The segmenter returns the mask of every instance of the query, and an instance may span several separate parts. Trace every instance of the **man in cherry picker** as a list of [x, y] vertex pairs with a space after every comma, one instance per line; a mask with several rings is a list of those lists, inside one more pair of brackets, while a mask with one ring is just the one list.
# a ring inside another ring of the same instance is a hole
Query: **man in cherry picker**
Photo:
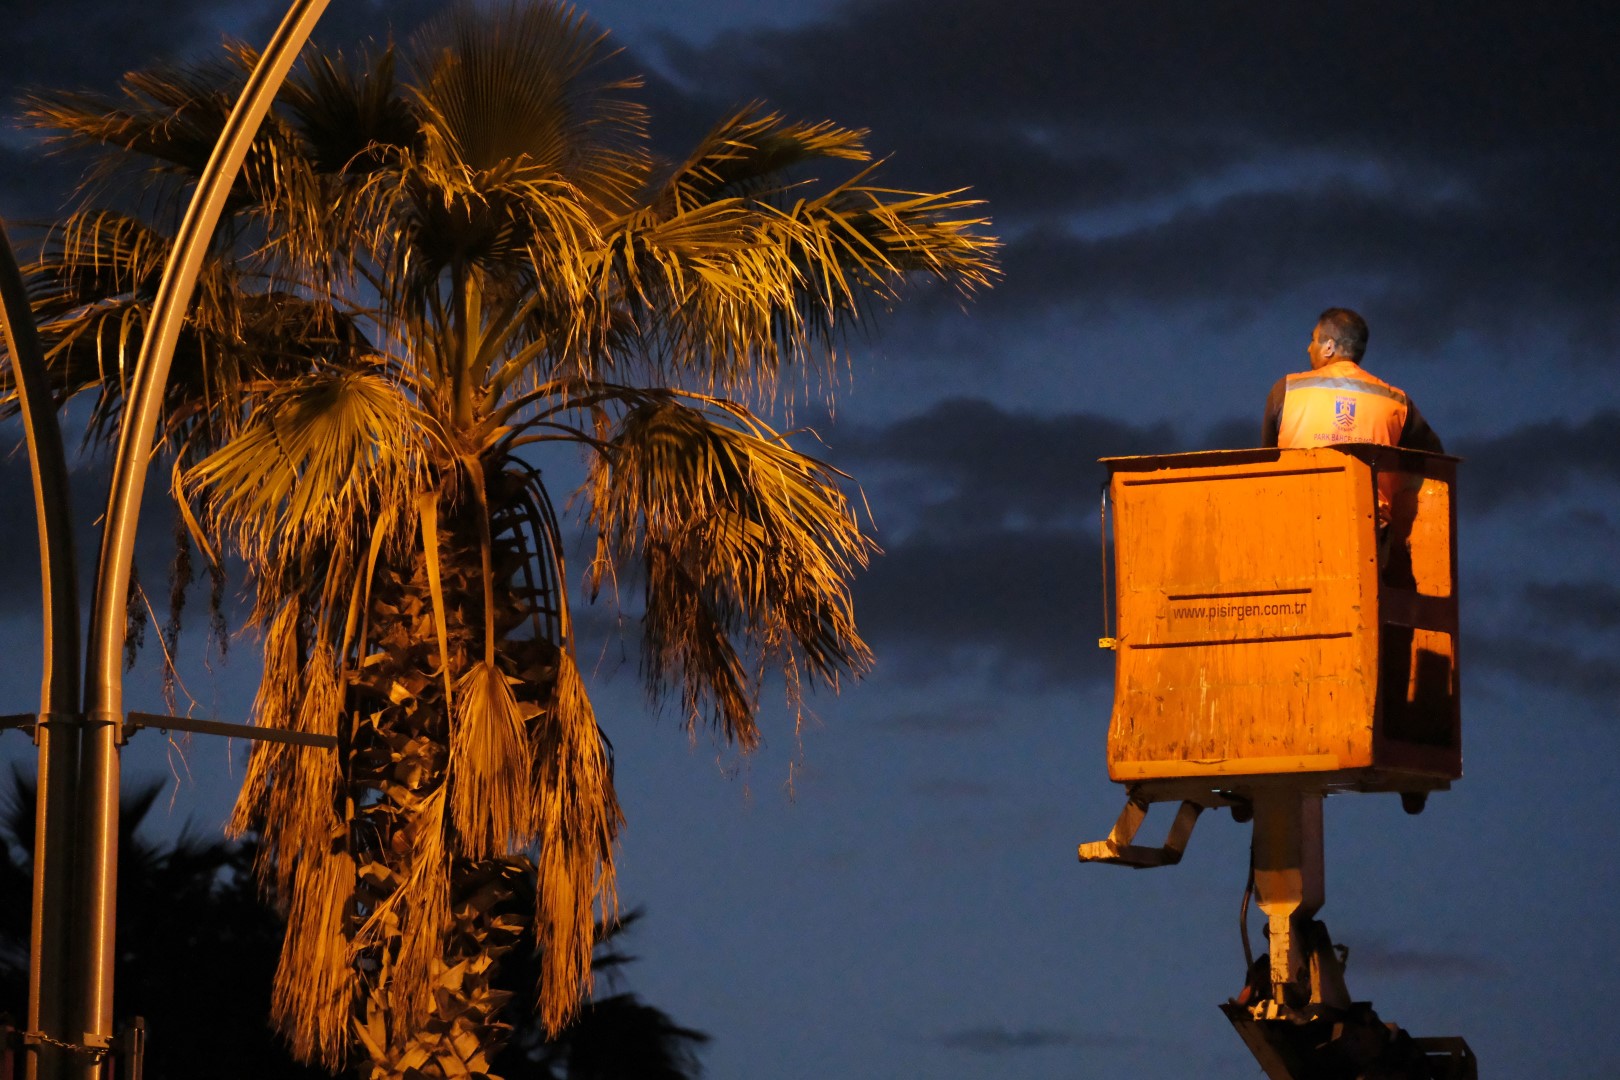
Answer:
[[1443, 453], [1442, 443], [1405, 392], [1383, 381], [1359, 366], [1369, 337], [1366, 321], [1353, 310], [1335, 307], [1320, 314], [1307, 349], [1312, 370], [1284, 376], [1273, 386], [1267, 398], [1263, 423], [1262, 446], [1283, 448], [1316, 447], [1349, 442], [1380, 444]]

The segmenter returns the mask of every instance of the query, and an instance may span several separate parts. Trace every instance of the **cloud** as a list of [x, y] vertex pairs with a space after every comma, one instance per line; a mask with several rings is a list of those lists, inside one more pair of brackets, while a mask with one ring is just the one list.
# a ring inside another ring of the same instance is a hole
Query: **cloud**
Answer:
[[920, 677], [944, 676], [980, 658], [1018, 681], [1038, 686], [1062, 685], [1107, 675], [1110, 665], [1095, 656], [1101, 616], [1099, 559], [1095, 542], [1072, 531], [1000, 529], [953, 541], [920, 538], [896, 546], [875, 562], [856, 584], [857, 614], [881, 663], [896, 663], [903, 674]]
[[1521, 604], [1541, 622], [1571, 629], [1612, 631], [1620, 628], [1620, 589], [1606, 581], [1585, 581], [1573, 583], [1530, 583], [1521, 590]]
[[[1168, 424], [1139, 428], [1104, 417], [1084, 414], [1045, 415], [1005, 409], [984, 399], [952, 399], [887, 426], [841, 429], [837, 443], [840, 460], [849, 462], [859, 476], [874, 475], [880, 488], [888, 477], [890, 489], [914, 502], [922, 498], [921, 523], [933, 533], [957, 535], [1015, 523], [1040, 526], [1094, 516], [1097, 485], [1107, 474], [1097, 462], [1103, 456], [1161, 451], [1179, 441]], [[930, 491], [938, 494], [930, 506], [927, 502]]]
[[1001, 1055], [1053, 1048], [1121, 1048], [1136, 1045], [1136, 1040], [1113, 1034], [1087, 1034], [1050, 1028], [1013, 1028], [997, 1025], [964, 1028], [943, 1033], [937, 1037], [938, 1043], [950, 1049], [985, 1055]]
[[1553, 642], [1527, 633], [1515, 636], [1473, 634], [1467, 635], [1465, 647], [1466, 663], [1473, 668], [1494, 670], [1530, 684], [1573, 694], [1595, 702], [1608, 703], [1620, 695], [1620, 657], [1613, 653], [1593, 655], [1579, 646]]
[[1061, 224], [1015, 236], [1004, 253], [1005, 280], [980, 301], [987, 315], [1027, 317], [1060, 309], [1096, 317], [1130, 304], [1167, 310], [1184, 305], [1235, 302], [1260, 306], [1305, 290], [1332, 295], [1359, 294], [1358, 306], [1376, 312], [1380, 339], [1403, 348], [1436, 347], [1463, 332], [1512, 331], [1556, 312], [1576, 312], [1583, 333], [1612, 325], [1617, 272], [1607, 245], [1614, 236], [1601, 230], [1582, 235], [1464, 201], [1432, 203], [1411, 200], [1405, 192], [1380, 192], [1336, 181], [1321, 189], [1245, 192], [1186, 208], [1162, 220], [1095, 237]]
[[121, 73], [219, 39], [219, 5], [200, 0], [175, 0], [159, 5], [136, 5], [87, 0], [41, 3], [30, 0], [6, 0], [0, 7], [7, 29], [0, 55], [8, 107], [18, 90], [46, 87], [64, 89], [107, 89]]
[[974, 534], [991, 529], [1081, 525], [1095, 530], [1100, 485], [1108, 475], [1101, 458], [1250, 445], [1258, 435], [1258, 421], [1235, 418], [1217, 422], [1201, 433], [1191, 433], [1165, 423], [1135, 425], [1092, 413], [1041, 413], [1025, 409], [1009, 409], [983, 398], [952, 398], [886, 425], [845, 426], [838, 429], [835, 446], [839, 463], [854, 472], [872, 492], [883, 529], [892, 506], [906, 520], [902, 532], [922, 524], [933, 536]]
[[1448, 977], [1486, 978], [1501, 975], [1501, 970], [1484, 957], [1464, 952], [1454, 951], [1392, 947], [1375, 943], [1353, 946], [1349, 959], [1356, 972], [1390, 976], [1425, 975]]
[[[845, 5], [830, 19], [800, 27], [733, 31], [701, 45], [666, 38], [664, 60], [693, 95], [738, 101], [763, 96], [795, 113], [869, 126], [898, 183], [931, 188], [973, 186], [1008, 241], [1006, 282], [989, 296], [985, 310], [1009, 318], [1070, 305], [1185, 305], [1205, 298], [1262, 303], [1298, 287], [1361, 281], [1385, 311], [1379, 323], [1412, 342], [1441, 343], [1466, 330], [1559, 315], [1587, 323], [1586, 336], [1613, 330], [1620, 269], [1620, 215], [1609, 192], [1620, 157], [1620, 116], [1604, 104], [1620, 91], [1620, 73], [1599, 44], [1617, 29], [1615, 12], [1569, 1], [1527, 19], [1520, 4], [1494, 0], [1467, 9], [1415, 9], [1396, 0], [1230, 8], [1183, 2], [991, 5], [977, 0], [891, 0]], [[1344, 58], [1323, 77], [1325, 56]]]
[[[847, 2], [832, 19], [798, 28], [731, 31], [701, 46], [667, 38], [664, 49], [672, 66], [698, 84], [774, 99], [929, 137], [1000, 126], [1025, 133], [1029, 141], [1062, 147], [1094, 137], [1155, 130], [1193, 144], [1213, 134], [1256, 144], [1395, 146], [1429, 155], [1495, 154], [1503, 145], [1544, 146], [1578, 133], [1614, 132], [1617, 120], [1604, 103], [1620, 85], [1603, 45], [1616, 31], [1615, 13], [1568, 0], [1529, 18], [1512, 0], [1488, 0], [1460, 13], [1442, 8], [1416, 10], [1398, 0], [1214, 8], [1189, 0], [1144, 7], [1126, 0], [1076, 5], [1053, 0], [1008, 6], [969, 0]], [[1328, 55], [1341, 58], [1330, 79], [1321, 73]]]
[[[30, 466], [25, 452], [19, 448], [0, 457], [0, 504], [9, 510], [0, 516], [0, 551], [7, 555], [0, 563], [0, 618], [39, 616], [40, 585], [37, 530]], [[99, 522], [105, 511], [111, 475], [110, 465], [98, 457], [72, 464], [68, 478], [80, 607], [87, 613], [91, 599], [100, 534]], [[136, 568], [160, 617], [167, 617], [167, 571], [174, 554], [175, 514], [167, 493], [167, 474], [155, 474], [148, 481], [137, 532]], [[200, 572], [202, 559], [194, 560]]]
[[1458, 440], [1455, 452], [1466, 459], [1459, 482], [1464, 485], [1459, 504], [1464, 511], [1493, 511], [1512, 499], [1550, 497], [1568, 492], [1579, 484], [1620, 482], [1620, 412], [1609, 407], [1580, 422], [1557, 419], [1532, 423], [1497, 436]]
[[857, 615], [883, 666], [894, 665], [906, 677], [929, 679], [976, 665], [1035, 686], [1064, 686], [1111, 678], [1112, 662], [1094, 643], [1103, 633], [1098, 489], [1108, 473], [1096, 458], [1251, 442], [1254, 424], [1239, 420], [1218, 423], [1201, 437], [1188, 438], [1165, 425], [1135, 426], [1088, 414], [1045, 415], [1008, 409], [978, 399], [956, 399], [888, 425], [839, 430], [838, 461], [864, 480], [878, 516], [884, 551], [856, 581]]

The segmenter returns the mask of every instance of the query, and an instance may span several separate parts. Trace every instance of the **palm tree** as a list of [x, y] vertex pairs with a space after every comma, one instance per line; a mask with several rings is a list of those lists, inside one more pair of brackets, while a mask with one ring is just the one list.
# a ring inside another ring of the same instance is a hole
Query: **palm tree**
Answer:
[[[265, 123], [234, 190], [166, 389], [163, 441], [179, 502], [199, 549], [215, 564], [229, 550], [248, 566], [265, 655], [255, 722], [339, 736], [336, 756], [260, 744], [252, 755], [232, 827], [262, 834], [261, 880], [287, 904], [289, 930], [275, 982], [274, 1015], [299, 1056], [336, 1069], [358, 1048], [375, 1076], [478, 1074], [507, 1035], [494, 961], [526, 940], [542, 953], [539, 1016], [555, 1032], [578, 1010], [589, 983], [593, 924], [615, 906], [614, 842], [621, 823], [608, 748], [578, 666], [556, 495], [539, 463], [584, 461], [581, 512], [595, 545], [584, 574], [589, 592], [639, 623], [640, 662], [649, 694], [745, 750], [757, 744], [761, 688], [780, 675], [790, 699], [861, 673], [871, 660], [854, 622], [848, 582], [872, 551], [834, 469], [797, 448], [764, 418], [803, 387], [829, 391], [841, 335], [921, 276], [970, 292], [992, 279], [994, 245], [971, 199], [882, 187], [859, 130], [790, 120], [754, 104], [721, 121], [684, 160], [664, 163], [651, 154], [636, 80], [612, 76], [602, 36], [568, 5], [547, 1], [492, 10], [459, 6], [404, 45], [308, 54]], [[222, 60], [126, 75], [119, 98], [64, 93], [33, 98], [28, 115], [64, 146], [99, 152], [84, 206], [46, 236], [29, 277], [60, 401], [89, 393], [91, 437], [114, 436], [126, 374], [164, 262], [180, 196], [199, 173], [254, 54], [237, 46]], [[816, 165], [844, 166], [842, 180], [819, 182]]]

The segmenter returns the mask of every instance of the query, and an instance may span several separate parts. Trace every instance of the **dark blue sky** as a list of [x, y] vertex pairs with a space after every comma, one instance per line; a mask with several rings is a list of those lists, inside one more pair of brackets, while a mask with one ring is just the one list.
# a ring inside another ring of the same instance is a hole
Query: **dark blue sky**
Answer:
[[[1237, 921], [1248, 829], [1210, 814], [1180, 867], [1147, 873], [1075, 865], [1074, 844], [1103, 836], [1122, 801], [1101, 761], [1111, 695], [1111, 657], [1098, 652], [1097, 456], [1253, 443], [1265, 392], [1279, 374], [1302, 367], [1314, 314], [1331, 304], [1359, 308], [1373, 328], [1366, 366], [1412, 394], [1463, 464], [1461, 529], [1465, 779], [1413, 818], [1390, 796], [1338, 796], [1327, 803], [1328, 927], [1350, 951], [1350, 990], [1416, 1034], [1463, 1034], [1492, 1076], [1620, 1077], [1614, 808], [1620, 745], [1620, 375], [1620, 159], [1615, 18], [1592, 3], [1252, 3], [892, 0], [833, 3], [615, 0], [590, 7], [647, 75], [656, 133], [673, 151], [732, 105], [762, 97], [792, 114], [868, 127], [900, 185], [974, 188], [1006, 243], [1004, 283], [964, 313], [948, 297], [923, 292], [855, 343], [836, 423], [820, 426], [830, 460], [862, 480], [885, 552], [857, 589], [879, 668], [796, 735], [785, 711], [766, 721], [767, 747], [747, 760], [646, 714], [631, 661], [610, 646], [599, 669], [599, 713], [615, 744], [628, 823], [620, 866], [623, 899], [648, 911], [634, 938], [633, 988], [715, 1039], [704, 1055], [711, 1078], [1249, 1078], [1259, 1071], [1214, 1006], [1242, 985]], [[0, 87], [104, 85], [131, 64], [210, 47], [222, 29], [267, 38], [259, 8], [5, 0]], [[33, 526], [21, 510], [0, 521], [0, 642], [17, 677], [0, 689], [0, 713], [35, 707]], [[20, 134], [0, 136], [0, 215], [37, 217], [65, 198], [64, 180]], [[226, 748], [199, 738], [187, 751], [170, 823], [215, 828], [235, 782]], [[246, 716], [254, 648], [243, 639], [220, 672], [189, 677], [203, 714]], [[318, 37], [378, 27], [385, 8], [402, 26], [434, 4], [335, 0]], [[160, 735], [142, 734], [128, 755], [132, 777], [166, 768]], [[29, 505], [18, 458], [0, 470], [5, 506]], [[130, 688], [130, 708], [160, 708], [148, 674]], [[149, 542], [153, 577], [161, 575], [162, 527]], [[0, 751], [25, 758], [26, 742], [10, 734]], [[87, 523], [101, 495], [83, 492]]]

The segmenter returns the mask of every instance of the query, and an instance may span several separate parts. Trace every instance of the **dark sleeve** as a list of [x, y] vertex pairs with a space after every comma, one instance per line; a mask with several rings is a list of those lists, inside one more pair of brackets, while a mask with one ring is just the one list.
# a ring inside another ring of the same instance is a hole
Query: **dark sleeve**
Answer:
[[[1267, 396], [1262, 424], [1262, 436], [1261, 447], [1278, 447], [1280, 423], [1286, 389], [1286, 375], [1275, 383]], [[1416, 412], [1414, 408], [1409, 411], [1409, 416]]]
[[1423, 417], [1415, 404], [1409, 400], [1407, 415], [1400, 436], [1398, 445], [1403, 448], [1415, 449], [1437, 453], [1445, 453], [1439, 437]]

